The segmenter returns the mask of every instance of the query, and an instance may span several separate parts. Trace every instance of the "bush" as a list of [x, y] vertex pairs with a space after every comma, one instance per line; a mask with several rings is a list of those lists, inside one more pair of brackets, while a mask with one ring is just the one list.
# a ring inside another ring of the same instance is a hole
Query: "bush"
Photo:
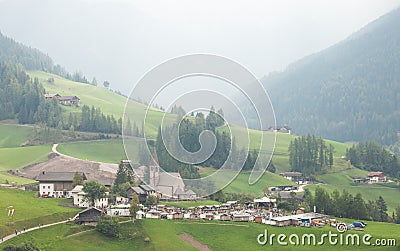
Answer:
[[119, 238], [121, 230], [120, 231], [120, 226], [118, 218], [107, 216], [102, 216], [99, 220], [97, 225], [96, 227], [97, 231], [109, 237], [114, 237]]
[[39, 248], [34, 245], [30, 242], [24, 242], [19, 245], [10, 244], [5, 246], [3, 249], [3, 251], [39, 251]]

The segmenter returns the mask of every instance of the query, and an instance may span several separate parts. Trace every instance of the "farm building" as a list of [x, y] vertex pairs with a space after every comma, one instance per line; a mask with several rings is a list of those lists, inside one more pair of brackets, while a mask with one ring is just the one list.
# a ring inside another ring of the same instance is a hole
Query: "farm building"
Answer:
[[96, 226], [99, 219], [102, 215], [103, 213], [101, 210], [94, 207], [90, 207], [80, 212], [74, 217], [75, 221], [79, 223], [80, 224], [87, 225]]
[[248, 214], [235, 214], [232, 216], [232, 220], [236, 222], [246, 222], [250, 221], [250, 215]]
[[130, 216], [130, 210], [129, 212], [130, 205], [117, 205], [115, 206], [110, 206], [112, 207], [107, 210], [107, 215], [114, 216]]
[[77, 106], [79, 102], [80, 99], [76, 96], [60, 96], [62, 97], [58, 97], [57, 99], [60, 104], [68, 106]]
[[138, 198], [139, 202], [139, 203], [144, 204], [147, 198], [147, 193], [141, 187], [137, 186], [135, 187], [130, 187], [126, 190], [127, 196], [130, 200], [131, 199], [133, 198], [133, 194], [136, 194]]
[[329, 219], [329, 216], [317, 213], [305, 213], [303, 214], [293, 215], [283, 216], [273, 217], [268, 221], [266, 221], [266, 224], [268, 224], [276, 226], [286, 226], [293, 225], [295, 226], [302, 225], [302, 222], [311, 222], [316, 219], [320, 219], [325, 220]]
[[[85, 198], [86, 193], [82, 190], [83, 188], [83, 186], [82, 185], [78, 185], [74, 187], [74, 188], [71, 192], [73, 198], [73, 202], [74, 206], [79, 206], [77, 207], [85, 208], [89, 207], [89, 203]], [[104, 208], [108, 206], [108, 198], [106, 197], [102, 198], [95, 201], [95, 205], [93, 205], [97, 208]]]
[[303, 182], [303, 177], [302, 173], [298, 172], [282, 172], [284, 173], [280, 173], [279, 175], [291, 181], [298, 183]]
[[[72, 185], [74, 178], [75, 172], [47, 172], [43, 171], [35, 178], [39, 183], [39, 196], [42, 197], [68, 198], [72, 197], [72, 193], [71, 193], [73, 189]], [[87, 179], [85, 173], [82, 173], [83, 180], [86, 181]]]
[[386, 182], [386, 175], [382, 172], [370, 172], [367, 177], [369, 181], [369, 183], [377, 183]]
[[276, 208], [277, 204], [276, 203], [276, 199], [274, 198], [265, 197], [258, 199], [254, 199], [254, 204], [255, 208], [260, 209], [269, 209]]

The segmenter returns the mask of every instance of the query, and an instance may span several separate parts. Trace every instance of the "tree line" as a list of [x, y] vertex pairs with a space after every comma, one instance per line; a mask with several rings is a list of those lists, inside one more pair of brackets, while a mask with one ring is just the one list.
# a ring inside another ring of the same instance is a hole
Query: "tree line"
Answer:
[[314, 205], [316, 206], [316, 210], [318, 213], [322, 213], [339, 217], [356, 219], [361, 220], [370, 220], [384, 222], [394, 222], [400, 224], [400, 205], [396, 208], [396, 212], [392, 212], [392, 216], [389, 216], [386, 202], [382, 196], [379, 196], [378, 199], [365, 201], [360, 193], [358, 193], [354, 196], [344, 189], [341, 194], [336, 188], [330, 195], [324, 188], [318, 186], [313, 194], [307, 189], [305, 189], [304, 198], [304, 202], [300, 205], [304, 206], [308, 210], [313, 210]]
[[[216, 139], [216, 147], [210, 157], [206, 160], [198, 164], [199, 166], [212, 167], [218, 169], [222, 167], [230, 154], [234, 163], [231, 168], [235, 168], [241, 160], [245, 160], [242, 170], [249, 170], [256, 166], [256, 161], [258, 157], [258, 153], [255, 149], [247, 152], [237, 146], [235, 139], [232, 139], [230, 134], [224, 130], [218, 130], [216, 129], [224, 125], [223, 112], [220, 108], [217, 113], [212, 106], [207, 116], [200, 112], [194, 115], [194, 119], [187, 118], [183, 118], [179, 125], [175, 123], [168, 127], [164, 128], [164, 135], [161, 134], [161, 128], [159, 128], [155, 144], [158, 160], [161, 167], [166, 171], [175, 172], [179, 171], [183, 178], [196, 178], [200, 177], [197, 168], [192, 165], [181, 162], [172, 157], [163, 142], [168, 142], [168, 148], [177, 149], [178, 144], [182, 144], [185, 149], [190, 152], [195, 152], [199, 151], [201, 146], [199, 140], [200, 134], [205, 130], [212, 131]], [[271, 162], [267, 170], [275, 173], [275, 168]], [[175, 131], [179, 131], [179, 141], [173, 137]], [[182, 114], [186, 114], [176, 107], [175, 110], [179, 110]]]
[[388, 175], [395, 178], [400, 178], [400, 165], [398, 157], [381, 146], [377, 143], [373, 141], [361, 142], [363, 143], [356, 144], [346, 150], [346, 159], [350, 160], [351, 164], [358, 168], [365, 170], [372, 171], [379, 171], [383, 172]]
[[304, 136], [298, 137], [291, 141], [289, 147], [289, 159], [291, 171], [295, 171], [300, 172], [306, 175], [314, 174], [320, 172], [325, 167], [333, 167], [333, 155], [334, 147], [330, 144], [327, 146], [326, 142], [322, 138], [318, 138], [313, 135]]

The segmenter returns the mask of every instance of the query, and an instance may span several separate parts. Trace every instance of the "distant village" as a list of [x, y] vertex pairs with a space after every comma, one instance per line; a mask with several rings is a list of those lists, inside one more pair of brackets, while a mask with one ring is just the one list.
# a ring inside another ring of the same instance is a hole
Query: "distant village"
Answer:
[[[96, 225], [97, 221], [101, 215], [131, 217], [130, 210], [130, 202], [134, 194], [138, 196], [140, 209], [136, 214], [136, 219], [161, 219], [176, 220], [180, 219], [199, 220], [210, 220], [244, 222], [252, 222], [276, 226], [301, 226], [305, 227], [329, 225], [336, 226], [337, 222], [327, 215], [316, 213], [315, 207], [313, 212], [305, 212], [305, 208], [298, 208], [288, 214], [277, 207], [277, 195], [284, 200], [289, 199], [291, 191], [296, 191], [298, 187], [289, 185], [270, 187], [265, 196], [241, 204], [236, 201], [228, 201], [224, 203], [212, 205], [204, 205], [185, 209], [163, 204], [163, 198], [166, 204], [170, 201], [202, 201], [192, 190], [185, 191], [184, 183], [178, 174], [159, 173], [159, 169], [154, 169], [151, 174], [153, 178], [150, 185], [140, 185], [127, 188], [125, 197], [117, 196], [114, 203], [109, 203], [108, 196], [96, 200], [94, 205], [90, 206], [84, 195], [83, 185], [72, 186], [75, 172], [41, 172], [36, 179], [39, 183], [38, 196], [45, 198], [72, 198], [74, 207], [87, 208], [76, 215], [73, 220], [81, 224]], [[300, 172], [283, 172], [281, 176], [300, 185], [307, 183]], [[385, 182], [385, 176], [380, 172], [371, 172], [364, 180], [370, 183]], [[162, 201], [157, 204], [144, 206], [148, 196], [154, 196]], [[87, 181], [86, 173], [82, 173], [83, 180]], [[111, 183], [104, 184], [110, 191]], [[302, 200], [302, 195], [296, 195], [296, 199]], [[168, 189], [156, 189], [156, 188], [168, 187]]]

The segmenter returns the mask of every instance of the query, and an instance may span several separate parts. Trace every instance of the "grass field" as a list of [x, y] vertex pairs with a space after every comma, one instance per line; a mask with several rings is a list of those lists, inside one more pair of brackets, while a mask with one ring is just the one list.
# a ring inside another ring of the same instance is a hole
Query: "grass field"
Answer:
[[28, 165], [42, 162], [48, 159], [47, 156], [51, 151], [51, 145], [42, 145], [40, 146], [19, 147], [15, 148], [0, 148], [0, 171], [4, 171], [12, 169], [13, 170], [19, 169], [22, 172], [22, 168]]
[[9, 148], [18, 147], [20, 146], [28, 140], [34, 128], [26, 126], [21, 126], [6, 124], [0, 124], [0, 148]]
[[49, 145], [20, 147], [29, 139], [33, 129], [27, 126], [14, 125], [10, 124], [0, 124], [0, 183], [14, 183], [18, 185], [33, 183], [35, 181], [11, 175], [6, 171], [11, 170], [17, 170], [21, 171], [26, 166], [33, 164], [42, 162], [48, 159], [47, 155], [51, 152], [51, 148]]
[[[25, 227], [27, 228], [36, 226], [39, 224], [51, 223], [67, 219], [75, 214], [79, 209], [60, 206], [59, 204], [69, 201], [65, 199], [45, 199], [36, 197], [36, 192], [18, 190], [14, 189], [0, 188], [0, 238], [11, 233], [17, 229], [21, 230]], [[16, 211], [12, 219], [7, 216], [8, 211], [4, 209], [9, 206], [13, 206]], [[13, 226], [6, 225], [11, 221], [15, 222]]]
[[[274, 227], [253, 223], [240, 223], [211, 221], [207, 222], [195, 221], [143, 220], [132, 223], [121, 224], [124, 232], [131, 232], [131, 238], [113, 239], [103, 236], [94, 230], [82, 232], [88, 230], [78, 226], [64, 225], [55, 226], [21, 235], [3, 244], [0, 244], [0, 248], [9, 243], [17, 244], [29, 240], [43, 250], [165, 250], [196, 250], [190, 245], [180, 239], [177, 234], [186, 233], [192, 236], [198, 241], [214, 250], [328, 250], [398, 250], [400, 241], [400, 225], [383, 223], [369, 222], [365, 232], [348, 231], [349, 234], [358, 234], [361, 241], [364, 234], [372, 235], [371, 243], [375, 243], [376, 239], [390, 238], [396, 240], [397, 247], [379, 247], [360, 245], [345, 245], [346, 234], [344, 234], [344, 245], [330, 245], [327, 237], [324, 245], [301, 245], [302, 234], [314, 234], [319, 242], [322, 234], [328, 234], [330, 230], [334, 234], [339, 233], [334, 229], [329, 227], [319, 228]], [[297, 234], [300, 238], [300, 245], [295, 246], [290, 244], [286, 246], [278, 245], [276, 236], [280, 234], [286, 234], [286, 243], [291, 234]], [[263, 233], [268, 230], [268, 236], [275, 234], [273, 245], [267, 244], [263, 246], [257, 243], [257, 236]], [[150, 237], [150, 243], [144, 243], [144, 237]]]
[[[250, 172], [242, 172], [230, 183], [223, 189], [224, 192], [229, 193], [252, 193], [258, 196], [263, 196], [263, 193], [265, 186], [272, 187], [270, 186], [285, 185], [294, 185], [296, 184], [276, 174], [268, 172], [265, 172], [261, 178], [255, 184], [251, 185], [248, 183]], [[216, 171], [212, 168], [200, 168], [200, 173], [202, 177], [207, 176]]]
[[123, 146], [122, 139], [117, 140], [101, 140], [87, 141], [77, 142], [63, 143], [58, 145], [57, 150], [61, 153], [78, 158], [86, 160], [96, 161], [108, 163], [119, 163], [121, 159], [126, 159], [125, 152]]
[[306, 186], [313, 192], [317, 186], [320, 186], [326, 190], [331, 194], [336, 188], [341, 192], [344, 188], [350, 193], [354, 195], [359, 192], [362, 196], [365, 201], [378, 199], [379, 196], [382, 196], [387, 204], [388, 209], [388, 213], [390, 216], [397, 206], [400, 205], [400, 188], [393, 188], [385, 186], [378, 184], [365, 184], [354, 186], [356, 185], [332, 184], [322, 184], [318, 185], [312, 185]]

